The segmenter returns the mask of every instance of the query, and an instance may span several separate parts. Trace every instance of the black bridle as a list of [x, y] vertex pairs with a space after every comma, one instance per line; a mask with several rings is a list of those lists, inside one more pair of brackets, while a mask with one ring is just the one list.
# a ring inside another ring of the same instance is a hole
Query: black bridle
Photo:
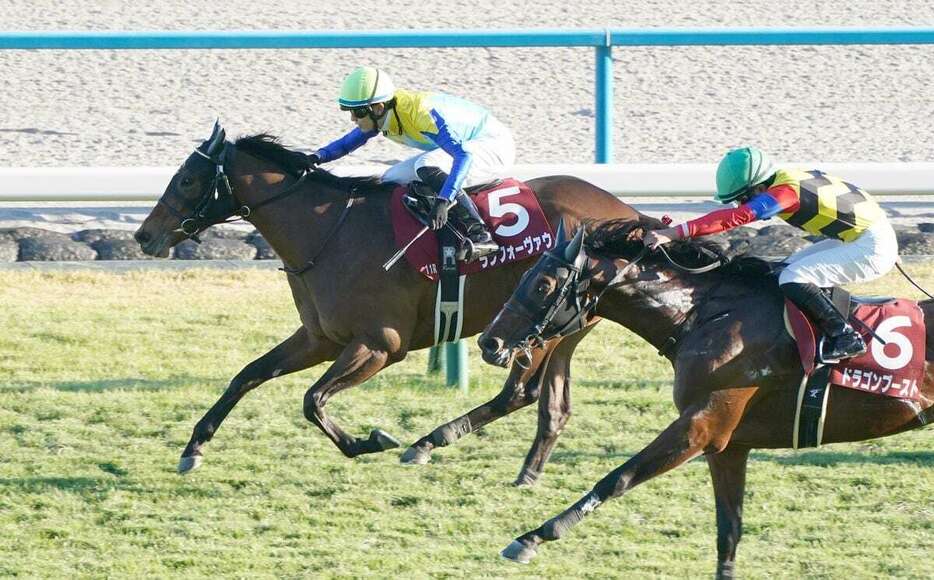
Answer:
[[234, 192], [224, 167], [236, 146], [232, 143], [225, 141], [218, 153], [210, 155], [195, 147], [194, 152], [215, 166], [214, 178], [201, 194], [195, 207], [190, 216], [185, 214], [168, 203], [164, 198], [177, 197], [184, 203], [186, 199], [174, 189], [170, 189], [158, 202], [181, 221], [177, 230], [183, 233], [188, 238], [200, 243], [199, 234], [211, 226], [246, 219], [259, 208], [281, 199], [297, 191], [309, 173], [304, 173], [296, 182], [274, 196], [250, 206], [240, 201]]
[[[590, 278], [581, 279], [582, 268], [569, 261], [554, 251], [548, 251], [543, 258], [543, 266], [550, 260], [558, 263], [555, 269], [559, 287], [547, 305], [544, 315], [539, 319], [537, 313], [520, 301], [511, 299], [504, 305], [504, 309], [527, 321], [531, 327], [524, 339], [516, 344], [515, 348], [522, 351], [529, 357], [531, 349], [543, 345], [546, 340], [569, 335], [579, 331], [587, 326], [592, 312], [604, 291], [613, 284], [609, 284], [597, 294], [590, 293]], [[614, 281], [620, 279], [647, 254], [647, 250], [643, 250], [614, 277]]]

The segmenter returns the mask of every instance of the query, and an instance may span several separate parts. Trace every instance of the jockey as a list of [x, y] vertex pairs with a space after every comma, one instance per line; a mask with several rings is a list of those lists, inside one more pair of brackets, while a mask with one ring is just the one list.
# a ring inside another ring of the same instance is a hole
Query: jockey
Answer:
[[826, 336], [819, 357], [826, 363], [866, 353], [867, 345], [821, 289], [840, 284], [864, 282], [881, 277], [892, 269], [898, 259], [898, 248], [895, 234], [883, 211], [867, 193], [853, 185], [819, 171], [776, 168], [766, 154], [753, 146], [729, 151], [718, 165], [716, 200], [722, 203], [734, 202], [737, 207], [715, 211], [673, 227], [649, 232], [644, 239], [645, 245], [653, 249], [672, 240], [690, 238], [722, 232], [755, 221], [778, 216], [798, 228], [827, 238], [797, 252], [787, 259], [788, 266], [780, 273], [779, 282], [783, 294], [811, 318]]
[[355, 150], [380, 133], [391, 140], [423, 151], [393, 166], [382, 175], [382, 180], [404, 184], [419, 180], [429, 186], [436, 196], [429, 218], [429, 225], [434, 230], [441, 229], [447, 221], [448, 210], [453, 210], [456, 217], [464, 223], [468, 238], [473, 244], [473, 258], [496, 252], [499, 248], [484, 223], [473, 200], [462, 189], [485, 183], [502, 176], [514, 162], [515, 147], [511, 131], [483, 108], [462, 99], [437, 92], [419, 92], [395, 88], [389, 75], [373, 67], [358, 67], [345, 78], [338, 101], [341, 109], [349, 111], [356, 127], [345, 135], [308, 156], [311, 165], [333, 161]]

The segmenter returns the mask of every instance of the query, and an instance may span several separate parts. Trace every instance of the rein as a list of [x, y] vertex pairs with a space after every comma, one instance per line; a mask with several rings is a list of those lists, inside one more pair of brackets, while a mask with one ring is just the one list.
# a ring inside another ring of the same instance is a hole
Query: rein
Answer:
[[[188, 238], [200, 243], [199, 234], [213, 225], [230, 223], [248, 218], [252, 213], [260, 208], [294, 194], [303, 185], [308, 173], [303, 173], [295, 183], [273, 196], [250, 206], [241, 202], [232, 189], [224, 166], [231, 150], [235, 147], [226, 141], [223, 148], [218, 156], [209, 155], [195, 147], [194, 152], [215, 165], [216, 170], [212, 186], [202, 196], [191, 215], [187, 216], [161, 199], [157, 201], [182, 221], [178, 229]], [[227, 207], [216, 208], [215, 203], [224, 203]]]
[[679, 270], [689, 274], [700, 274], [708, 272], [718, 268], [725, 264], [724, 256], [718, 256], [714, 262], [705, 266], [697, 268], [690, 268], [677, 263], [665, 249], [663, 245], [657, 246], [657, 248], [672, 266]]
[[279, 269], [291, 275], [300, 276], [315, 266], [317, 260], [325, 250], [328, 243], [336, 233], [346, 219], [353, 204], [355, 199], [354, 190], [352, 189], [345, 206], [334, 224], [326, 236], [318, 251], [306, 262], [305, 266], [298, 268], [291, 268], [285, 265]]
[[[543, 334], [553, 322], [555, 318], [571, 295], [574, 295], [573, 313], [550, 338], [565, 336], [583, 329], [586, 325], [586, 317], [599, 301], [605, 291], [622, 278], [648, 254], [648, 248], [644, 248], [637, 256], [615, 275], [612, 281], [595, 296], [585, 297], [583, 301], [581, 299], [589, 285], [589, 278], [586, 285], [582, 288], [580, 278], [581, 268], [550, 252], [545, 254], [570, 270], [554, 300], [539, 323], [534, 325], [528, 335], [514, 347], [525, 353], [531, 359], [530, 349], [542, 345], [545, 341]], [[508, 310], [532, 323], [535, 319], [521, 303], [516, 307], [511, 299], [504, 306], [504, 310]], [[564, 311], [570, 310], [565, 306]]]
[[[182, 221], [177, 230], [183, 233], [186, 237], [200, 243], [199, 234], [213, 225], [228, 223], [246, 219], [259, 209], [296, 193], [305, 182], [311, 171], [304, 172], [296, 182], [274, 195], [251, 206], [241, 202], [232, 189], [224, 166], [235, 145], [225, 141], [223, 147], [218, 155], [209, 155], [195, 147], [194, 152], [215, 165], [215, 174], [212, 186], [201, 197], [191, 215], [187, 216], [161, 199], [157, 202]], [[300, 275], [314, 267], [318, 258], [322, 255], [328, 244], [345, 221], [355, 201], [355, 190], [351, 189], [345, 206], [316, 253], [300, 268], [292, 268], [285, 266], [279, 269], [293, 275]], [[215, 204], [225, 204], [219, 207]], [[181, 196], [173, 191], [176, 196]]]

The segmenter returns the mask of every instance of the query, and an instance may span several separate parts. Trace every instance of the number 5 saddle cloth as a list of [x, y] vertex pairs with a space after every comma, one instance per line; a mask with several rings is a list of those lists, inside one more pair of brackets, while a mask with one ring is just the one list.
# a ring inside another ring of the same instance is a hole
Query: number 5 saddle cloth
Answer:
[[[552, 248], [555, 243], [554, 233], [533, 191], [525, 183], [509, 177], [481, 190], [469, 192], [491, 233], [500, 247], [500, 251], [472, 262], [459, 264], [460, 274], [468, 275], [539, 255]], [[435, 232], [428, 231], [406, 251], [406, 258], [410, 265], [430, 280], [438, 281], [439, 245]], [[397, 247], [402, 247], [414, 238], [424, 226], [404, 205], [403, 196], [408, 192], [408, 186], [400, 186], [393, 191], [390, 208]]]

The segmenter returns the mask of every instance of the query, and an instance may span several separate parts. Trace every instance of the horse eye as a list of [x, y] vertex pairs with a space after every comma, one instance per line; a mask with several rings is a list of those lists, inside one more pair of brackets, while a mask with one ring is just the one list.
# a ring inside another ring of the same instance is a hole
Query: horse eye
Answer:
[[180, 181], [181, 185], [187, 187], [187, 186], [191, 186], [194, 182], [194, 180], [190, 177], [185, 177]]
[[548, 290], [549, 287], [547, 282], [545, 281], [541, 281], [537, 286], [535, 291], [539, 294], [545, 294]]

